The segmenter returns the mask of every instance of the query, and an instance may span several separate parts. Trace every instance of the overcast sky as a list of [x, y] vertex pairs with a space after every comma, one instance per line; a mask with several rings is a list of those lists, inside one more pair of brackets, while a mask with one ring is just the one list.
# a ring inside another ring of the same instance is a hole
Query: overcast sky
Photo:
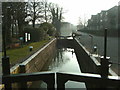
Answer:
[[63, 15], [65, 17], [65, 21], [68, 22], [69, 22], [75, 25], [78, 23], [78, 18], [81, 17], [83, 22], [85, 18], [87, 19], [91, 17], [91, 15], [95, 15], [100, 12], [102, 11], [100, 10], [107, 10], [111, 8], [116, 5], [118, 5], [118, 3], [120, 0], [48, 0], [49, 2], [53, 2], [58, 4], [59, 5], [64, 8], [64, 11], [68, 11]]

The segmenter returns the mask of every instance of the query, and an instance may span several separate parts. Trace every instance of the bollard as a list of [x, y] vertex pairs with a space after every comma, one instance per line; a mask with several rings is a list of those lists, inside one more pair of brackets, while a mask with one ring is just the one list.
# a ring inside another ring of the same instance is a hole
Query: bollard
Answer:
[[75, 34], [72, 34], [73, 39], [75, 39]]
[[93, 49], [94, 53], [97, 52], [97, 46], [94, 46]]
[[10, 73], [10, 64], [9, 57], [7, 56], [2, 58], [2, 63], [3, 75], [9, 75]]
[[102, 78], [107, 78], [109, 73], [109, 61], [110, 57], [106, 57], [105, 59], [102, 55], [101, 59], [101, 63], [100, 61], [101, 65], [101, 73], [100, 73]]
[[33, 46], [29, 46], [29, 51], [31, 52], [33, 50]]
[[[18, 89], [21, 90], [25, 89], [26, 90], [27, 88], [27, 82], [26, 82], [22, 81], [24, 82], [18, 83]], [[25, 66], [26, 65], [20, 64], [19, 67], [19, 73], [26, 73]]]

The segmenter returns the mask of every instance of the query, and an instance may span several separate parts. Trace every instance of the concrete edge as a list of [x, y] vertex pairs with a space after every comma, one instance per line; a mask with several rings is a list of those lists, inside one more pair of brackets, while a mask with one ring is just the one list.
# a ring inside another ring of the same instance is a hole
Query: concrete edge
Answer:
[[[90, 55], [90, 57], [94, 62], [97, 66], [101, 65], [98, 61], [94, 56]], [[78, 41], [75, 37], [75, 39], [79, 44], [85, 51], [89, 56], [90, 52]], [[113, 76], [118, 76], [110, 67], [109, 69], [109, 73]]]
[[55, 39], [56, 41], [56, 38], [54, 39], [47, 44], [35, 53], [26, 60], [20, 64], [25, 65], [35, 57], [44, 49], [50, 45]]

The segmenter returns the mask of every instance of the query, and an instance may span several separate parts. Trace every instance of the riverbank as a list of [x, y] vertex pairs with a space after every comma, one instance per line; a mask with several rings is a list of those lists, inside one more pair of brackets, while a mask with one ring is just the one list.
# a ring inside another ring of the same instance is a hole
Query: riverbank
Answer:
[[[10, 65], [12, 66], [18, 63], [22, 62], [32, 55], [33, 54], [38, 50], [51, 41], [48, 39], [47, 40], [43, 40], [39, 42], [34, 42], [26, 45], [20, 48], [13, 49], [7, 50], [7, 54], [10, 58]], [[29, 47], [32, 46], [33, 47], [32, 51], [30, 51]]]
[[[47, 62], [53, 58], [54, 52], [56, 48], [55, 45], [56, 47], [56, 39], [55, 38], [51, 40], [46, 44], [38, 50], [32, 55], [24, 61], [20, 63], [13, 66], [13, 68], [12, 66], [10, 70], [11, 74], [26, 73], [40, 72], [42, 69], [44, 65], [45, 67], [46, 62]], [[17, 83], [15, 83], [11, 86], [14, 88], [19, 88], [19, 84]], [[33, 82], [29, 82], [27, 83], [28, 89], [32, 84]], [[5, 87], [3, 85], [0, 89]]]

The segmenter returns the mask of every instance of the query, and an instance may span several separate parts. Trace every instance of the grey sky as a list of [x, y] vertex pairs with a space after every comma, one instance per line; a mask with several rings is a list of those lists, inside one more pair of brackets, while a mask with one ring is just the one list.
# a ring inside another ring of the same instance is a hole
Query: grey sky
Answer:
[[68, 11], [64, 14], [65, 20], [66, 21], [71, 22], [71, 23], [76, 25], [78, 22], [78, 17], [82, 17], [81, 18], [83, 22], [85, 17], [87, 19], [91, 17], [91, 15], [94, 15], [100, 12], [102, 11], [100, 10], [107, 10], [111, 8], [116, 5], [118, 5], [119, 0], [48, 0], [49, 2], [53, 2], [58, 4], [62, 7], [63, 7], [65, 11]]
[[[78, 18], [81, 17], [82, 21], [89, 19], [91, 16], [92, 15], [94, 15], [98, 13], [102, 10], [107, 10], [111, 8], [116, 5], [118, 5], [118, 3], [120, 0], [46, 0], [50, 2], [56, 3], [62, 7], [63, 7], [65, 12], [63, 16], [65, 17], [65, 20], [63, 21], [69, 22], [76, 25], [78, 22]], [[14, 2], [23, 1], [29, 1], [27, 0], [0, 0], [2, 3], [3, 1], [6, 2], [4, 1], [9, 2], [7, 1], [11, 2], [10, 1]], [[40, 0], [36, 0], [34, 1], [38, 1]]]

